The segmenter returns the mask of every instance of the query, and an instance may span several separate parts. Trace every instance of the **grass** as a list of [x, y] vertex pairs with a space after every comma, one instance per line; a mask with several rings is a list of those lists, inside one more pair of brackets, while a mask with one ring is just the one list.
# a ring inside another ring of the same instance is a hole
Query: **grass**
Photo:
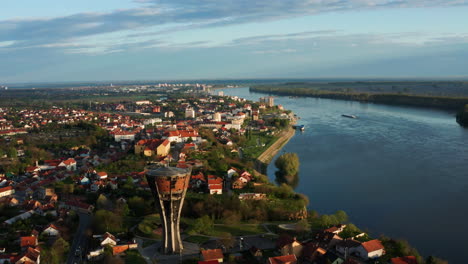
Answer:
[[190, 236], [183, 240], [191, 243], [199, 244], [202, 244], [210, 240], [210, 238], [209, 237], [201, 236], [193, 235], [195, 236]]
[[146, 264], [146, 261], [137, 250], [130, 250], [125, 253], [125, 257], [124, 259], [126, 264]]
[[143, 220], [138, 224], [137, 230], [142, 236], [155, 239], [160, 239], [161, 237], [160, 235], [156, 234], [153, 232], [161, 223], [159, 216], [159, 214], [153, 214], [151, 215], [145, 216]]
[[249, 235], [262, 234], [266, 232], [266, 231], [261, 225], [255, 224], [240, 224], [238, 225], [216, 225], [214, 226], [213, 235], [215, 235], [216, 236], [226, 232], [231, 234], [234, 236]]
[[[253, 158], [253, 159], [257, 158], [270, 146], [278, 139], [278, 137], [265, 135], [264, 132], [252, 132], [252, 133], [248, 138], [244, 146], [243, 147], [243, 154], [247, 157]], [[257, 142], [259, 141], [261, 144], [265, 144], [265, 146], [258, 146]]]

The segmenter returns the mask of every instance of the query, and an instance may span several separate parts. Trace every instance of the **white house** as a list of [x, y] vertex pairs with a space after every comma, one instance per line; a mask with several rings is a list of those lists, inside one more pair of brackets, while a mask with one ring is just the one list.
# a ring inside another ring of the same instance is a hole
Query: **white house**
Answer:
[[100, 244], [102, 246], [108, 245], [113, 246], [117, 245], [117, 241], [115, 237], [111, 234], [107, 232], [106, 232], [103, 237], [103, 239]]
[[59, 231], [57, 227], [55, 225], [51, 224], [41, 233], [44, 234], [48, 236], [57, 236], [59, 235]]
[[227, 173], [227, 177], [230, 179], [233, 175], [237, 174], [237, 171], [232, 168], [228, 170]]
[[65, 167], [67, 171], [75, 171], [77, 168], [77, 163], [75, 159], [71, 158], [68, 159], [63, 161], [57, 166], [61, 167]]
[[378, 258], [385, 254], [385, 249], [380, 240], [374, 239], [376, 240], [373, 240], [361, 243], [361, 245], [355, 249], [354, 253], [365, 260]]
[[123, 140], [127, 140], [134, 141], [135, 139], [135, 133], [133, 132], [129, 132], [123, 131], [121, 132], [116, 132], [114, 135], [114, 140], [117, 142], [119, 142]]
[[15, 193], [15, 191], [13, 187], [12, 186], [8, 186], [6, 187], [0, 188], [0, 197], [10, 196], [11, 195]]

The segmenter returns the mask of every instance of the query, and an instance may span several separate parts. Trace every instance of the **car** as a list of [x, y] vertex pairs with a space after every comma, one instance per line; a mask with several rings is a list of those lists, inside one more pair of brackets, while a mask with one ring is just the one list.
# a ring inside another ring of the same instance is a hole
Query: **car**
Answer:
[[81, 256], [81, 249], [79, 248], [77, 248], [75, 252], [75, 256]]

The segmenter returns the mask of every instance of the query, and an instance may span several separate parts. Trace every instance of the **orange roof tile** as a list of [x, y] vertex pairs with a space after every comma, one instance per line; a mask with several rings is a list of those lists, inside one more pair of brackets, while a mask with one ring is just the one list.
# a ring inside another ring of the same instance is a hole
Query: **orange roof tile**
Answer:
[[375, 239], [370, 241], [364, 242], [361, 244], [367, 252], [370, 252], [368, 253], [382, 249], [384, 249], [384, 247], [381, 242], [380, 240]]

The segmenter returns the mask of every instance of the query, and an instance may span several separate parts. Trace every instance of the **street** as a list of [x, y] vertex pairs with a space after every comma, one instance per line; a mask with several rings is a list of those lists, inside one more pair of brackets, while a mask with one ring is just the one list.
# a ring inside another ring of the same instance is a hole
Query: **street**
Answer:
[[[88, 243], [88, 240], [86, 236], [86, 231], [90, 225], [92, 218], [90, 214], [84, 213], [78, 213], [79, 217], [79, 226], [74, 236], [73, 243], [70, 249], [66, 264], [77, 264], [82, 263], [83, 255], [86, 251]], [[81, 249], [81, 253], [78, 257], [74, 254], [79, 247]]]

